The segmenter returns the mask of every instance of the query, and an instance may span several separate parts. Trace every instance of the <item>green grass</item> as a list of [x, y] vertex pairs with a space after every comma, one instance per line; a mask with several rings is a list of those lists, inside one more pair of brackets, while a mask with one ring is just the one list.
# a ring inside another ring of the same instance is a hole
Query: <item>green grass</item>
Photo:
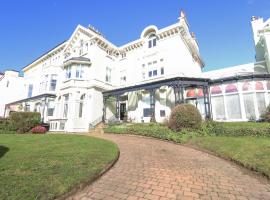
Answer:
[[0, 137], [0, 199], [25, 199], [29, 200], [34, 199], [53, 199], [65, 193], [82, 182], [90, 180], [115, 159], [118, 153], [118, 148], [114, 143], [100, 139], [86, 136], [66, 135], [21, 135], [13, 134], [8, 135], [2, 134]]
[[202, 137], [192, 138], [190, 141], [191, 144], [199, 147], [213, 152], [220, 156], [234, 160], [246, 167], [253, 169], [270, 177], [270, 137], [256, 137], [244, 136], [240, 137], [226, 136], [209, 136], [207, 137]]

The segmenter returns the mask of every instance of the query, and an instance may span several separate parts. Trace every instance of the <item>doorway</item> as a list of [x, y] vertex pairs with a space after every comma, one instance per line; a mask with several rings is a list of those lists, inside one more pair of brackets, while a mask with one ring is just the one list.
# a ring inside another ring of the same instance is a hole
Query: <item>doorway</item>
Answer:
[[125, 116], [126, 110], [126, 103], [120, 103], [120, 120], [123, 120]]

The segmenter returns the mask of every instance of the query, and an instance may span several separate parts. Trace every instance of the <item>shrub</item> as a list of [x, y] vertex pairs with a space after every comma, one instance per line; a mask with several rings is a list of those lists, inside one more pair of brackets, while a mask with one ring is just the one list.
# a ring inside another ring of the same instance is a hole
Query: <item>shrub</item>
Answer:
[[37, 126], [31, 129], [31, 132], [37, 134], [43, 134], [47, 132], [47, 129], [44, 127], [40, 125]]
[[40, 113], [36, 112], [13, 112], [15, 113], [11, 113], [10, 117], [11, 125], [14, 127], [16, 131], [20, 133], [24, 133], [30, 131], [31, 129], [39, 124], [40, 124], [41, 118], [41, 117]]
[[13, 127], [11, 123], [9, 118], [0, 118], [0, 130], [3, 134], [5, 131], [9, 131], [12, 132], [16, 131], [15, 127]]
[[270, 136], [270, 126], [268, 123], [250, 122], [221, 122], [207, 121], [203, 124], [202, 128], [202, 132], [206, 134], [220, 135], [220, 136], [224, 135], [233, 136]]
[[183, 104], [176, 106], [172, 111], [169, 120], [169, 128], [175, 131], [180, 131], [183, 129], [200, 129], [201, 127], [202, 120], [201, 115], [197, 108], [194, 106], [190, 104]]

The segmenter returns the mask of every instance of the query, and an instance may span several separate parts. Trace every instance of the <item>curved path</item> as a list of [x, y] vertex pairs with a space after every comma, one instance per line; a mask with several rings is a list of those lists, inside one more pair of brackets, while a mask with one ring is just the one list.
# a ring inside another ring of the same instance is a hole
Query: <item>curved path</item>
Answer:
[[157, 199], [163, 200], [168, 199], [261, 199], [270, 200], [270, 183], [266, 180], [257, 178], [241, 168], [229, 162], [214, 156], [183, 146], [157, 140], [134, 136], [116, 135], [111, 135], [105, 134], [101, 136], [117, 143], [120, 149], [120, 158], [113, 168], [91, 185], [76, 194], [68, 199], [78, 199], [82, 200], [91, 199], [106, 199], [110, 200], [119, 199], [127, 199], [131, 200], [144, 199], [154, 200]]

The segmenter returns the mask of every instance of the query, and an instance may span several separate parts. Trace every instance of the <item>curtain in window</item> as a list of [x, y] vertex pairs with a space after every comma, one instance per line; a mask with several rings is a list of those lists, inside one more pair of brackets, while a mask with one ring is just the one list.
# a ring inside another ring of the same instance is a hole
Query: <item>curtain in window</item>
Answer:
[[138, 97], [137, 92], [129, 92], [128, 95], [128, 110], [132, 111], [136, 110], [136, 109], [138, 106]]
[[266, 110], [266, 106], [265, 97], [264, 93], [256, 93], [257, 103], [258, 107], [259, 115], [262, 115]]
[[212, 109], [213, 109], [212, 111], [215, 118], [216, 119], [225, 119], [225, 110], [223, 96], [216, 96], [211, 98], [212, 100]]
[[226, 103], [228, 118], [231, 119], [241, 119], [241, 110], [239, 96], [238, 94], [235, 94], [231, 95], [227, 95], [226, 98]]
[[253, 95], [253, 93], [248, 93], [250, 94], [243, 94], [244, 105], [246, 114], [246, 118], [249, 119], [254, 119], [256, 118], [255, 109]]

